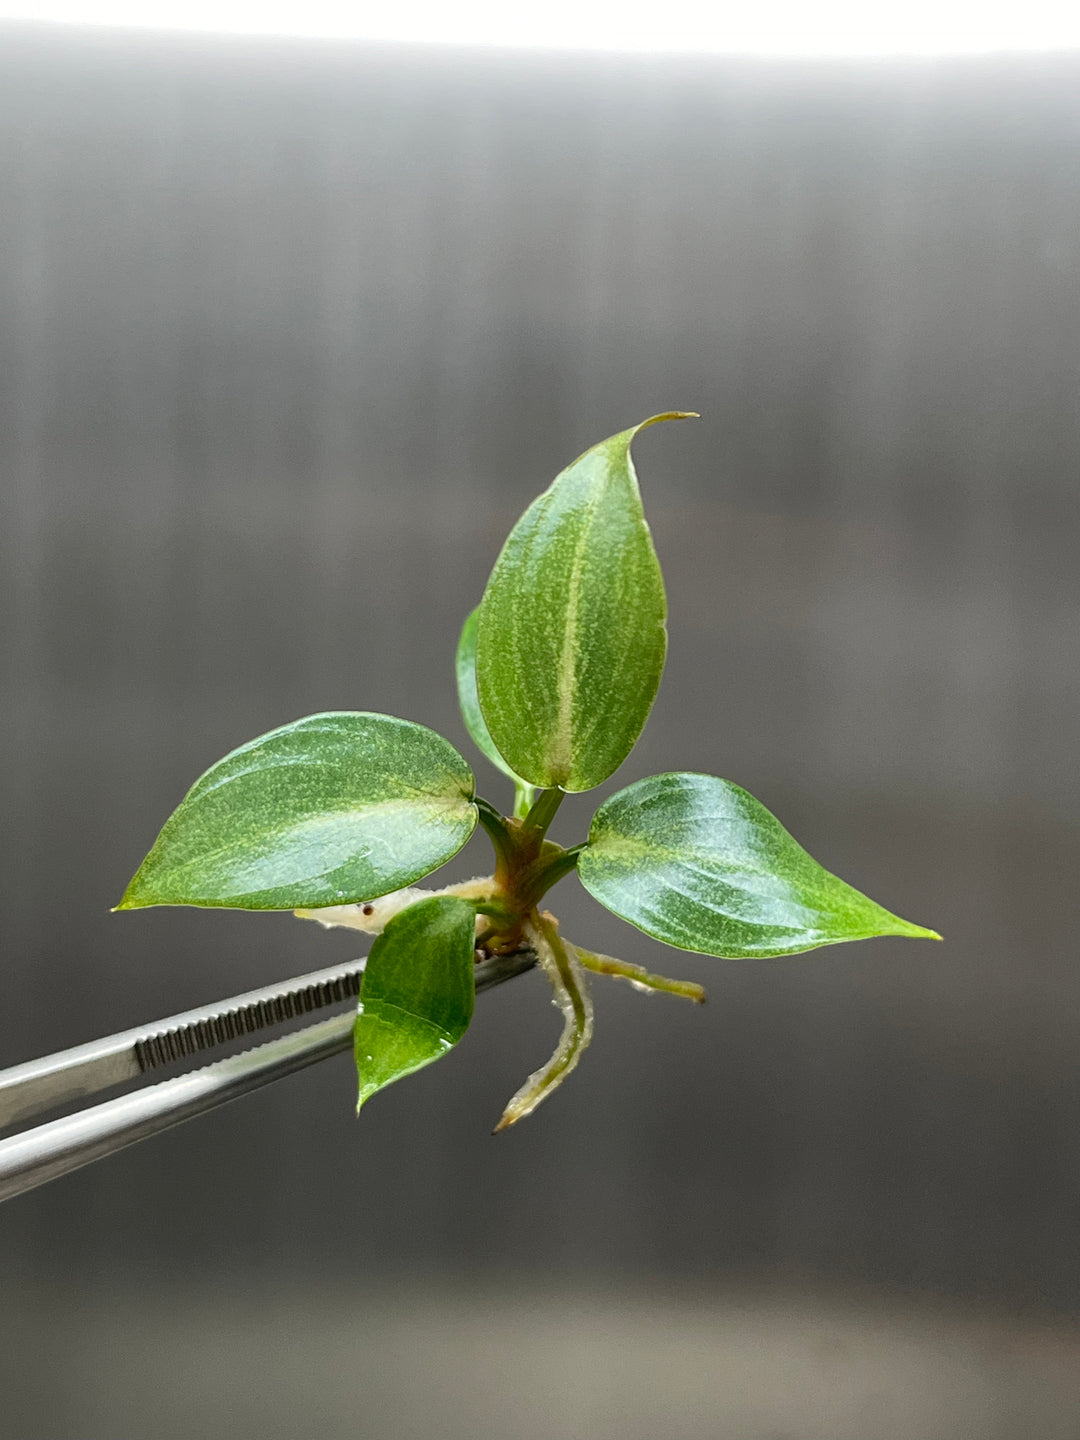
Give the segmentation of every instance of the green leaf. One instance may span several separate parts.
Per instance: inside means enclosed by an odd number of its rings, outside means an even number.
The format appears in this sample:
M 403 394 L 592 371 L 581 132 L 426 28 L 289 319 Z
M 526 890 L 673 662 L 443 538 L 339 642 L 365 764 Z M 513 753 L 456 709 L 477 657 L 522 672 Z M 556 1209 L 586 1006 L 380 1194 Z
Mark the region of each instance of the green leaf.
M 476 639 L 479 611 L 479 606 L 468 615 L 462 630 L 456 653 L 456 676 L 460 708 L 467 729 L 474 742 L 485 757 L 515 783 L 519 778 L 499 753 L 492 740 L 480 708 L 476 682 L 475 665 Z
M 476 823 L 471 769 L 448 741 L 423 726 L 380 714 L 338 712 L 313 715 L 265 734 L 225 756 L 197 781 L 166 823 L 117 909 L 173 904 L 269 910 L 323 907 L 372 899 L 416 881 L 450 859 L 468 840 Z
M 437 896 L 415 903 L 392 919 L 373 945 L 364 969 L 354 1043 L 359 1082 L 358 1110 L 377 1090 L 441 1057 L 463 1037 L 473 1013 L 475 989 L 474 976 L 475 908 L 460 898 Z
M 790 835 L 763 805 L 735 784 L 707 775 L 677 772 L 645 778 L 611 797 L 594 815 L 588 847 L 579 855 L 578 868 L 583 886 L 606 907 L 655 938 L 675 947 L 729 958 L 794 954 L 831 943 L 890 935 L 940 939 L 936 933 L 899 919 L 821 867 Z
M 526 814 L 535 797 L 532 788 L 515 773 L 500 754 L 489 733 L 479 703 L 476 678 L 476 641 L 479 613 L 478 606 L 467 618 L 462 630 L 457 650 L 455 667 L 460 709 L 468 732 L 482 754 L 515 784 L 516 796 L 515 813 Z
M 581 792 L 602 783 L 627 757 L 645 723 L 659 683 L 666 651 L 666 603 L 660 569 L 643 511 L 629 447 L 644 425 L 681 417 L 681 412 L 656 416 L 597 445 L 564 470 L 518 521 L 497 560 L 480 607 L 476 649 L 476 669 L 480 706 L 494 745 L 514 771 L 535 786 Z

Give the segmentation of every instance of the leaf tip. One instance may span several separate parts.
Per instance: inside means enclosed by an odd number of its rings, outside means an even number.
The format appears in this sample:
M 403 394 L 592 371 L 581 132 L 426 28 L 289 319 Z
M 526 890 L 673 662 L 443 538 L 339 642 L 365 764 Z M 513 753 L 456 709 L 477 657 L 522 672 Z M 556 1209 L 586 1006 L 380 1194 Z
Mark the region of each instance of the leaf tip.
M 895 917 L 895 926 L 889 933 L 906 938 L 923 939 L 942 941 L 944 936 L 934 930 Z
M 690 418 L 700 418 L 700 412 L 669 411 L 661 413 L 648 418 L 635 427 L 635 434 L 652 425 L 669 421 Z

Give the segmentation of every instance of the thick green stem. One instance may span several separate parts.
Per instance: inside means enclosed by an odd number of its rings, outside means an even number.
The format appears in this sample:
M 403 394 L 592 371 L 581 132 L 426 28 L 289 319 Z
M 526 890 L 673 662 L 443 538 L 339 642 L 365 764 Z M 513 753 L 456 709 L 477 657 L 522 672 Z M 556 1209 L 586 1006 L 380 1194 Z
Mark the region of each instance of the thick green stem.
M 514 818 L 524 820 L 535 801 L 536 792 L 535 787 L 521 781 L 515 781 L 515 799 L 513 812 Z
M 527 834 L 535 836 L 537 840 L 542 839 L 555 815 L 564 797 L 565 792 L 558 788 L 542 789 L 523 822 L 523 831 Z

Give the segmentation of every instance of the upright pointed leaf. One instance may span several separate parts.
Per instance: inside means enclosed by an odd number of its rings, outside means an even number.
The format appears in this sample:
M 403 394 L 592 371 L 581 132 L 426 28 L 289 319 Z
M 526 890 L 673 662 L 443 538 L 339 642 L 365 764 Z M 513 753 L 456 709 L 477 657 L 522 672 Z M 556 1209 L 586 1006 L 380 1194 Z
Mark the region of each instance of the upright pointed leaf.
M 660 569 L 645 519 L 630 451 L 632 439 L 644 425 L 683 416 L 676 413 L 654 417 L 595 446 L 562 472 L 517 522 L 493 570 L 480 608 L 475 665 L 480 706 L 495 747 L 515 772 L 534 785 L 581 792 L 602 783 L 628 756 L 648 716 L 661 676 L 666 651 L 666 603 Z
M 655 938 L 675 947 L 729 958 L 793 954 L 829 944 L 884 935 L 941 938 L 933 932 L 896 917 L 821 867 L 791 836 L 762 804 L 736 785 L 708 775 L 677 773 L 645 778 L 610 798 L 594 815 L 589 844 L 578 858 L 578 871 L 585 888 L 606 907 Z
M 466 843 L 477 821 L 471 770 L 449 742 L 423 726 L 380 714 L 336 712 L 308 717 L 265 734 L 225 756 L 197 781 L 168 821 L 129 886 L 117 909 L 175 904 L 267 910 L 323 907 L 368 900 L 408 885 L 440 866 Z
M 377 1090 L 440 1058 L 463 1037 L 473 1013 L 475 989 L 474 978 L 475 910 L 459 898 L 436 896 L 410 906 L 391 920 L 373 945 L 364 970 L 354 1042 L 359 1084 L 358 1110 Z

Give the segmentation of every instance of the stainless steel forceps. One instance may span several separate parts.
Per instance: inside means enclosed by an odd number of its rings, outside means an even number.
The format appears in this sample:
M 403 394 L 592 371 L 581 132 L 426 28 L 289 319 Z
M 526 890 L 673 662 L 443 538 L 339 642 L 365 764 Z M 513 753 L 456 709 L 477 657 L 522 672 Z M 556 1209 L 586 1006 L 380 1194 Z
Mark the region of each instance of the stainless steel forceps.
M 162 1081 L 0 1140 L 0 1201 L 12 1197 L 351 1047 L 356 1004 L 345 1012 L 177 1077 Z M 146 1075 L 163 1066 L 358 995 L 365 960 L 360 959 L 289 980 L 0 1071 L 0 1130 L 15 1125 L 46 1111 Z M 522 973 L 536 963 L 533 951 L 524 950 L 480 962 L 474 973 L 478 993 Z

